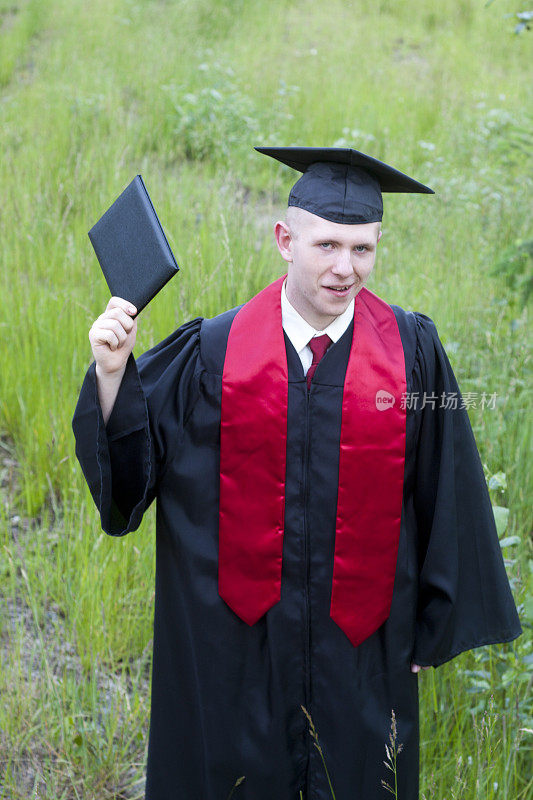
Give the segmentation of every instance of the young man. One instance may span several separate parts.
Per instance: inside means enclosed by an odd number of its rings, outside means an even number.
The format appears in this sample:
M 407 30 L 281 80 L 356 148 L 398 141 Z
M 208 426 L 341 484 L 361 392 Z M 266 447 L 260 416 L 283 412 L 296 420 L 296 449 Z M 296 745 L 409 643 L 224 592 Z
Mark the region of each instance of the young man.
M 286 219 L 275 225 L 276 242 L 289 271 L 245 304 L 211 319 L 194 318 L 135 361 L 131 354 L 136 334 L 135 309 L 123 298 L 112 298 L 89 332 L 95 361 L 88 369 L 73 420 L 77 453 L 107 534 L 120 536 L 138 528 L 145 509 L 157 497 L 156 589 L 151 719 L 147 771 L 146 800 L 225 800 L 238 776 L 246 779 L 235 792 L 245 800 L 300 800 L 324 800 L 332 796 L 301 705 L 310 713 L 319 736 L 336 796 L 379 800 L 389 774 L 383 763 L 393 709 L 402 750 L 397 763 L 398 796 L 406 800 L 419 798 L 418 669 L 439 665 L 470 648 L 517 638 L 521 628 L 505 570 L 480 459 L 458 386 L 432 320 L 388 304 L 364 286 L 373 268 L 381 232 L 382 191 L 432 191 L 403 174 L 356 151 L 280 148 L 263 151 L 304 172 L 291 191 Z

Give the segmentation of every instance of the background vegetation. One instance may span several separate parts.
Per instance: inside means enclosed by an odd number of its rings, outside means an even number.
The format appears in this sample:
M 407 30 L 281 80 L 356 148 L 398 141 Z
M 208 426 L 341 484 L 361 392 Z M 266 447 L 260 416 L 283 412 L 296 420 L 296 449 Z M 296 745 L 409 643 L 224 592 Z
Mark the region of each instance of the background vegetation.
M 470 416 L 496 506 L 507 567 L 525 634 L 511 644 L 476 649 L 421 675 L 421 798 L 524 800 L 531 793 L 533 564 L 530 539 L 532 498 L 529 315 L 526 299 L 531 283 L 531 235 L 528 205 L 531 182 L 531 33 L 514 34 L 517 3 L 497 0 L 486 7 L 482 0 L 330 0 L 327 4 L 293 0 L 0 0 L 0 336 L 0 494 L 0 797 L 9 799 L 142 798 L 149 700 L 154 573 L 153 508 L 138 531 L 122 540 L 105 537 L 75 458 L 70 423 L 83 375 L 91 359 L 87 331 L 108 300 L 108 291 L 86 235 L 89 228 L 137 172 L 142 173 L 183 270 L 141 315 L 137 354 L 195 315 L 210 316 L 246 300 L 284 268 L 272 244 L 272 223 L 282 212 L 295 173 L 255 153 L 252 145 L 351 145 L 404 169 L 436 190 L 435 197 L 386 195 L 384 234 L 370 287 L 386 300 L 429 315 L 436 323 L 463 392 L 478 392 Z M 481 407 L 481 393 L 495 397 L 494 407 Z

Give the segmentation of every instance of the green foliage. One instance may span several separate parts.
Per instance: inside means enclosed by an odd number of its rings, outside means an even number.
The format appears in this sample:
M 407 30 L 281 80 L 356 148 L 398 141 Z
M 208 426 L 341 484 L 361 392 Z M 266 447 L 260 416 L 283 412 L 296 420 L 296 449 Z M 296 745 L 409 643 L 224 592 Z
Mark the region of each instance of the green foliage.
M 505 14 L 505 17 L 509 18 L 513 18 L 517 20 L 517 22 L 514 28 L 514 33 L 517 35 L 522 33 L 526 30 L 530 30 L 531 26 L 530 24 L 533 19 L 533 11 L 525 11 L 521 12 L 517 12 Z M 487 7 L 493 4 L 496 0 L 486 0 L 485 6 Z
M 198 70 L 205 73 L 206 85 L 194 92 L 187 92 L 186 87 L 171 84 L 160 87 L 168 94 L 171 107 L 169 125 L 175 141 L 175 159 L 184 158 L 201 161 L 212 158 L 223 163 L 235 155 L 235 149 L 243 143 L 259 139 L 260 122 L 258 110 L 250 98 L 243 94 L 231 79 L 234 74 L 231 68 L 224 70 L 216 62 L 213 64 L 203 63 L 198 66 Z
M 25 72 L 31 71 L 32 66 L 29 50 L 32 39 L 39 33 L 43 25 L 46 9 L 41 0 L 28 0 L 16 3 L 9 0 L 4 0 L 0 5 L 0 87 L 5 86 L 9 81 L 16 67 L 20 68 Z
M 427 0 L 309 3 L 302 0 L 149 0 L 0 0 L 0 273 L 2 356 L 0 372 L 0 578 L 0 787 L 11 799 L 74 797 L 103 800 L 121 796 L 141 797 L 147 732 L 154 582 L 154 514 L 151 508 L 138 532 L 119 542 L 104 535 L 75 458 L 70 421 L 89 357 L 88 329 L 107 301 L 108 292 L 86 235 L 89 228 L 136 172 L 142 173 L 182 268 L 178 277 L 143 311 L 135 353 L 139 354 L 193 315 L 210 316 L 246 300 L 284 270 L 272 241 L 272 224 L 283 212 L 294 173 L 253 153 L 253 144 L 352 145 L 405 170 L 436 189 L 435 197 L 385 196 L 384 237 L 369 287 L 389 301 L 431 315 L 448 350 L 462 390 L 497 396 L 494 407 L 473 406 L 469 412 L 486 471 L 508 572 L 525 634 L 512 644 L 480 648 L 421 676 L 421 800 L 525 799 L 530 791 L 527 765 L 531 721 L 532 556 L 529 540 L 532 481 L 528 337 L 531 257 L 530 198 L 531 119 L 524 102 L 529 36 L 502 36 L 502 14 L 516 12 L 516 2 L 502 0 L 489 9 L 468 0 Z
M 501 273 L 508 287 L 519 296 L 522 304 L 526 305 L 533 298 L 533 238 L 525 241 L 517 240 L 504 253 L 502 257 L 494 266 L 492 271 L 493 275 Z

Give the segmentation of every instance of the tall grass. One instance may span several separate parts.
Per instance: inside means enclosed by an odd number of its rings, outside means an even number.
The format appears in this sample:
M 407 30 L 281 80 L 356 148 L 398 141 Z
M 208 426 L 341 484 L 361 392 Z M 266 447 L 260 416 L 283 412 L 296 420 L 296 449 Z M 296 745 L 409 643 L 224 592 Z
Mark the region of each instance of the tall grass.
M 389 301 L 429 314 L 436 323 L 463 390 L 497 395 L 495 409 L 471 408 L 470 415 L 488 477 L 506 474 L 492 491 L 494 503 L 510 509 L 504 554 L 526 633 L 512 645 L 481 648 L 421 676 L 421 791 L 428 799 L 527 798 L 531 733 L 531 600 L 531 504 L 529 311 L 495 266 L 517 241 L 530 239 L 528 205 L 531 115 L 524 101 L 530 81 L 528 32 L 516 37 L 505 14 L 517 11 L 510 0 L 488 6 L 474 0 L 332 1 L 326 5 L 284 0 L 176 0 L 93 0 L 0 0 L 0 328 L 3 343 L 0 370 L 1 507 L 0 798 L 141 797 L 148 715 L 154 572 L 154 515 L 151 509 L 138 532 L 118 541 L 104 535 L 74 456 L 70 422 L 83 374 L 90 361 L 88 328 L 107 303 L 108 292 L 86 232 L 137 171 L 142 173 L 183 270 L 141 315 L 136 354 L 194 315 L 210 316 L 244 301 L 284 270 L 272 244 L 272 222 L 282 213 L 294 173 L 254 153 L 253 144 L 350 145 L 391 162 L 435 188 L 435 197 L 385 196 L 384 236 L 369 287 Z M 484 713 L 490 713 L 495 724 L 481 728 Z

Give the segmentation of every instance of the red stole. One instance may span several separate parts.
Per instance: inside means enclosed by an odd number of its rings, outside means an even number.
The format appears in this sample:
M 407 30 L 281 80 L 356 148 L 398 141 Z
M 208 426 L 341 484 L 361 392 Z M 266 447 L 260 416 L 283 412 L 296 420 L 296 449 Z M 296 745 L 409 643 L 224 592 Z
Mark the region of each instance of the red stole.
M 406 413 L 400 401 L 406 387 L 404 352 L 396 319 L 390 306 L 364 286 L 355 297 L 353 337 L 343 390 L 336 528 L 330 615 L 356 647 L 369 636 L 389 617 L 396 566 L 403 495 Z M 219 571 L 219 594 L 238 616 L 251 626 L 280 599 L 283 545 L 287 430 L 288 373 L 281 312 L 281 288 L 285 275 L 262 290 L 239 310 L 231 325 L 223 370 L 220 443 Z

